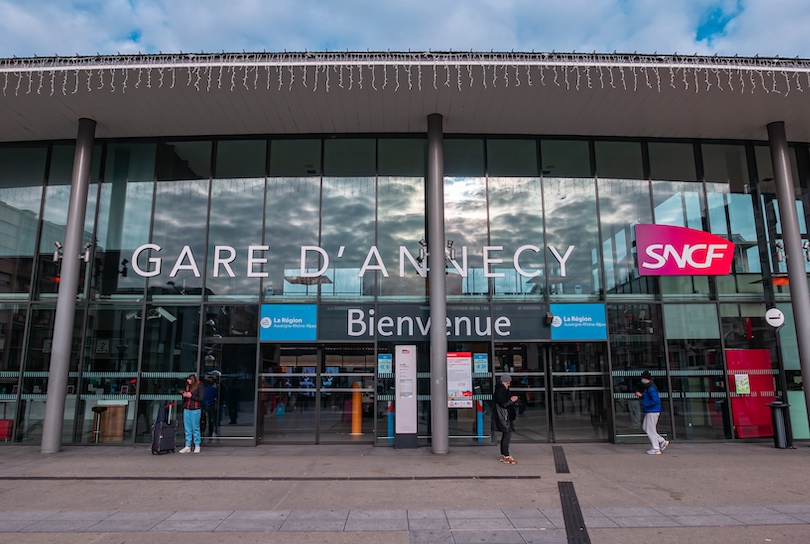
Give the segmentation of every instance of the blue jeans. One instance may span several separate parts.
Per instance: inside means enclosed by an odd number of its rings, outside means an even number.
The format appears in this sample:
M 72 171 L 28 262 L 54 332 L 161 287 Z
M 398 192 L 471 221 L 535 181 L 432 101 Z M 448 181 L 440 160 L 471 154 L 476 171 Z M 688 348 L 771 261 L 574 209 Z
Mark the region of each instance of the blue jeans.
M 184 412 L 184 421 L 185 443 L 186 447 L 191 447 L 193 441 L 194 446 L 199 446 L 201 443 L 200 422 L 201 418 L 201 409 L 193 410 L 186 409 Z

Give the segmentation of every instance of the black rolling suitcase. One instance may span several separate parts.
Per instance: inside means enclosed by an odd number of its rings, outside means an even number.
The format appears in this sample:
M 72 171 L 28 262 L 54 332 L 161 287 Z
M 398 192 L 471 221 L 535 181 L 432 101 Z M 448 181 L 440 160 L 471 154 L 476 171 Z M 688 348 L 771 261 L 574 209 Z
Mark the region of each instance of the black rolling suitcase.
M 171 415 L 173 406 L 175 406 L 174 401 L 160 408 L 158 412 L 158 417 L 153 427 L 152 432 L 151 452 L 155 455 L 159 455 L 163 453 L 174 452 L 176 448 L 176 441 L 177 421 L 172 419 Z

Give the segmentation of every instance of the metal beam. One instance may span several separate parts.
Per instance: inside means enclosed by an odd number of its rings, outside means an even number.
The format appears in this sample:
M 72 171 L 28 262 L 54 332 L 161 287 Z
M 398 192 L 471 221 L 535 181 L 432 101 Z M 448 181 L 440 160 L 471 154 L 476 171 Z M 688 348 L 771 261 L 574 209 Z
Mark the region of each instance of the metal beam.
M 428 126 L 428 178 L 427 182 L 428 226 L 428 263 L 429 299 L 431 324 L 430 331 L 431 411 L 431 445 L 433 454 L 449 454 L 449 412 L 447 404 L 447 341 L 445 324 L 447 315 L 446 299 L 444 192 L 443 133 L 443 117 L 439 114 L 432 114 L 427 116 Z
M 71 187 L 64 244 L 64 253 L 61 261 L 60 278 L 55 316 L 41 449 L 41 453 L 58 453 L 61 449 L 62 431 L 72 344 L 77 292 L 80 279 L 81 265 L 79 257 L 82 252 L 82 239 L 96 124 L 94 120 L 81 118 L 79 122 L 71 181 Z
M 782 230 L 782 234 L 787 264 L 791 298 L 801 371 L 804 387 L 805 402 L 810 416 L 810 294 L 805 266 L 801 235 L 798 223 L 794 189 L 784 122 L 771 122 L 767 127 Z

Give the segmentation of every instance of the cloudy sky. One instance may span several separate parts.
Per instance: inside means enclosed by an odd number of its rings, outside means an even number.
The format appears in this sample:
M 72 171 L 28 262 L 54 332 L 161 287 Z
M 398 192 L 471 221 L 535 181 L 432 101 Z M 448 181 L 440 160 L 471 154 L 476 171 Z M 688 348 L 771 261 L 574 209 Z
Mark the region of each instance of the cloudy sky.
M 192 52 L 291 51 L 423 51 L 427 50 L 624 52 L 796 57 L 810 58 L 810 2 L 803 0 L 324 0 L 0 0 L 0 57 L 33 56 Z

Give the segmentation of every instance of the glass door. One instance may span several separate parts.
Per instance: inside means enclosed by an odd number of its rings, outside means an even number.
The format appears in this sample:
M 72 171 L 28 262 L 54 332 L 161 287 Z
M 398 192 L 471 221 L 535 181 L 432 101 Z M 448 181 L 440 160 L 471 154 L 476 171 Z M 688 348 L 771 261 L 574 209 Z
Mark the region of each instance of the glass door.
M 373 345 L 339 345 L 333 346 L 262 344 L 262 371 L 259 376 L 257 421 L 260 443 L 293 443 L 374 442 L 375 393 L 375 359 Z
M 514 439 L 519 441 L 540 442 L 551 442 L 545 364 L 544 352 L 547 348 L 538 343 L 510 343 L 508 344 L 496 344 L 495 353 L 497 362 L 494 379 L 498 382 L 504 373 L 509 373 L 513 380 L 510 388 L 519 397 Z
M 608 409 L 610 396 L 608 389 L 606 343 L 556 343 L 550 345 L 545 349 L 551 404 L 554 408 L 551 412 L 551 441 L 594 440 L 609 440 L 609 429 L 610 413 Z

